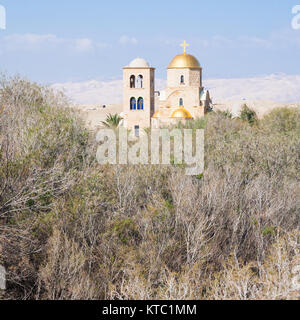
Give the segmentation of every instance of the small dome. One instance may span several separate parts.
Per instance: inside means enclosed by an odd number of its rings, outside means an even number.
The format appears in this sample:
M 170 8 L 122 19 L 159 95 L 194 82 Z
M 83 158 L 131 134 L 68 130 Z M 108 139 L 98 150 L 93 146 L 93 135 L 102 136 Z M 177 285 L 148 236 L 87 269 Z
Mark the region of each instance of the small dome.
M 173 58 L 173 59 L 170 64 L 169 63 L 168 69 L 174 69 L 193 68 L 200 69 L 201 67 L 199 62 L 194 56 L 187 54 L 180 54 Z
M 172 113 L 171 118 L 184 119 L 191 119 L 192 117 L 190 113 L 184 108 L 180 108 L 178 109 L 177 109 Z
M 158 111 L 156 112 L 155 113 L 152 118 L 160 118 L 160 112 Z
M 146 60 L 141 58 L 137 58 L 133 60 L 129 65 L 130 68 L 149 68 L 150 66 Z

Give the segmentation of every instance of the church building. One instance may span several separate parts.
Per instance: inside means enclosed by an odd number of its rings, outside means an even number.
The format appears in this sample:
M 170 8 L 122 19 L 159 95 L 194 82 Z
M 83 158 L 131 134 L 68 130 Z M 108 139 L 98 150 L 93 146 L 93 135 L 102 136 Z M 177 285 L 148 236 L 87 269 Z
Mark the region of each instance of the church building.
M 164 91 L 159 92 L 155 91 L 155 68 L 151 67 L 144 59 L 138 58 L 134 59 L 129 65 L 123 68 L 123 110 L 122 114 L 124 127 L 133 130 L 138 135 L 140 129 L 149 127 L 158 128 L 180 121 L 184 122 L 189 120 L 202 117 L 209 109 L 212 103 L 210 98 L 209 91 L 204 89 L 202 82 L 202 67 L 195 57 L 186 53 L 186 47 L 190 45 L 185 42 L 181 45 L 184 49 L 184 53 L 174 57 L 170 63 L 167 70 L 167 86 Z

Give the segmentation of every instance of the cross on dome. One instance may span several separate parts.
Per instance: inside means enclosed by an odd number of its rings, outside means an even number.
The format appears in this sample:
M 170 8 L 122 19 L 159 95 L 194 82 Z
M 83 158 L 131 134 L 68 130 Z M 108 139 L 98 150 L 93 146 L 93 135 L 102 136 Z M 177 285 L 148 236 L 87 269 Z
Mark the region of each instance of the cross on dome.
M 180 46 L 184 48 L 184 54 L 186 54 L 186 48 L 190 46 L 190 45 L 186 43 L 186 40 L 184 40 L 184 43 L 180 45 Z

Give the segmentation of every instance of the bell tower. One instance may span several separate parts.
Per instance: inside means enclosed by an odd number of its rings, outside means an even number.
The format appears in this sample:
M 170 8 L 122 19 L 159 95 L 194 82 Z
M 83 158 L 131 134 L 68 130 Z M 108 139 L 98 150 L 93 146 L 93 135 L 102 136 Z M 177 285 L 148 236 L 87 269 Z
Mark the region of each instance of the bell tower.
M 154 112 L 155 94 L 154 96 L 155 86 L 154 82 L 155 78 L 155 69 L 151 67 L 144 59 L 136 58 L 127 66 L 123 68 L 123 105 L 124 127 L 134 131 L 137 136 L 140 129 L 151 127 L 151 117 L 153 116 Z

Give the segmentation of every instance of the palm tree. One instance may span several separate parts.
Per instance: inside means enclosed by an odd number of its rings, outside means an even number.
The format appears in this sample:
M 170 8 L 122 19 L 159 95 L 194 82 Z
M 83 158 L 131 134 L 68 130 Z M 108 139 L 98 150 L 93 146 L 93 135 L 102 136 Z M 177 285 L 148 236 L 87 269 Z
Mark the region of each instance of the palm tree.
M 109 114 L 106 119 L 106 121 L 102 121 L 102 124 L 107 127 L 112 128 L 118 128 L 120 124 L 120 122 L 124 119 L 117 114 L 111 115 L 113 114 Z

